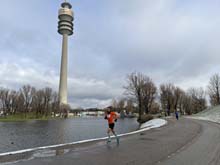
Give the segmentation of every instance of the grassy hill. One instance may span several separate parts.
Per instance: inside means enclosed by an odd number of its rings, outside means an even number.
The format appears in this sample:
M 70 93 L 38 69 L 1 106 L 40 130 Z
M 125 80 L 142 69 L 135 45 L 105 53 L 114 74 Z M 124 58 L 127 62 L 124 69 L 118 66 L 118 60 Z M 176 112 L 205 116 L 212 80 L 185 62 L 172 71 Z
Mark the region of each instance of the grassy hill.
M 216 107 L 212 107 L 205 110 L 197 114 L 193 115 L 193 118 L 201 119 L 206 120 L 212 121 L 220 123 L 220 106 L 214 106 Z

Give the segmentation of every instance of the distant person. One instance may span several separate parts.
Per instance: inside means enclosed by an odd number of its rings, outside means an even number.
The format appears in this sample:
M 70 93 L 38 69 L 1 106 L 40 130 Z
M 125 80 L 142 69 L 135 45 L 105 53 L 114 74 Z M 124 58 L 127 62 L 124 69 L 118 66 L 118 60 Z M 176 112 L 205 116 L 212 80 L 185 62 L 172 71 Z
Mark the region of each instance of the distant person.
M 175 111 L 175 115 L 177 120 L 179 119 L 179 116 L 178 111 Z
M 117 122 L 118 115 L 114 112 L 112 111 L 112 107 L 108 107 L 106 112 L 105 113 L 105 119 L 108 120 L 108 125 L 109 127 L 107 131 L 108 137 L 107 143 L 111 142 L 111 138 L 110 133 L 112 132 L 115 137 L 116 137 L 117 143 L 118 145 L 119 143 L 119 138 L 115 132 L 114 130 L 115 122 Z

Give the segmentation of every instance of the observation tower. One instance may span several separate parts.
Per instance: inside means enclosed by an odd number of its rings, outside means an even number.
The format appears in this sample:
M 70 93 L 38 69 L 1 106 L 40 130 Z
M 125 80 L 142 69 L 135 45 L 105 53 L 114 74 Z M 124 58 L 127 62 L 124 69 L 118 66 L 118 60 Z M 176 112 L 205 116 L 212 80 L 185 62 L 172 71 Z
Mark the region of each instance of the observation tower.
M 60 105 L 64 105 L 68 104 L 67 97 L 67 83 L 68 57 L 68 36 L 72 35 L 73 33 L 73 26 L 74 14 L 72 10 L 71 11 L 72 6 L 70 3 L 65 0 L 61 5 L 61 9 L 60 7 L 59 11 L 58 20 L 59 18 L 58 27 L 58 33 L 62 35 L 62 52 L 61 63 L 60 74 L 59 93 L 59 99 Z

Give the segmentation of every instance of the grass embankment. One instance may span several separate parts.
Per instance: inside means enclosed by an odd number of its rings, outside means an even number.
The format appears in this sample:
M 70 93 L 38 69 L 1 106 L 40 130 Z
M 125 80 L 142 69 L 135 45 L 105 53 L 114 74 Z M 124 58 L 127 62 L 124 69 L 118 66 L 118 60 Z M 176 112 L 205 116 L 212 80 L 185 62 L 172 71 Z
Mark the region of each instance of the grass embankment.
M 9 115 L 4 117 L 0 117 L 0 122 L 20 122 L 24 121 L 39 120 L 47 120 L 56 119 L 50 116 L 42 116 L 36 117 L 36 114 L 27 114 L 25 118 L 25 114 L 16 114 L 14 115 Z

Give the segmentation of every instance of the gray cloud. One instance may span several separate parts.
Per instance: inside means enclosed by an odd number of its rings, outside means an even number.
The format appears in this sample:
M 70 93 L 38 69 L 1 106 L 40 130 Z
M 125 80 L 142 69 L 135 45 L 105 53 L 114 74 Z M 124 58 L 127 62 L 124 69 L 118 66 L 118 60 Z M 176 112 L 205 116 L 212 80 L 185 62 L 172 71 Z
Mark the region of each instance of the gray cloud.
M 109 59 L 113 68 L 121 71 L 116 73 L 123 74 L 126 72 L 134 70 L 139 70 L 148 74 L 151 72 L 159 72 L 165 76 L 163 77 L 173 77 L 173 81 L 175 81 L 177 75 L 191 78 L 210 71 L 210 66 L 215 65 L 218 58 L 219 49 L 216 44 L 219 34 L 219 26 L 216 13 L 207 8 L 207 1 L 203 1 L 201 4 L 188 2 L 188 5 L 183 3 L 183 7 L 180 6 L 180 1 L 175 1 L 139 1 L 123 3 L 112 2 L 117 4 L 113 11 L 115 13 L 108 13 L 104 15 L 111 16 L 108 19 L 108 26 L 102 25 L 101 26 L 102 31 L 99 30 L 97 35 L 96 27 L 91 27 L 86 36 L 89 36 L 87 42 L 91 41 L 90 45 L 95 51 L 100 52 Z M 91 42 L 95 37 L 98 38 L 95 42 Z M 89 31 L 94 30 L 93 33 Z
M 135 0 L 122 0 L 102 1 L 98 0 L 88 1 L 77 1 L 73 2 L 73 6 L 75 13 L 75 22 L 74 36 L 69 39 L 69 99 L 71 104 L 78 107 L 103 106 L 110 103 L 111 98 L 122 96 L 126 75 L 134 71 L 139 71 L 150 76 L 158 84 L 165 82 L 172 82 L 184 88 L 192 86 L 201 86 L 205 87 L 211 75 L 219 71 L 220 49 L 218 42 L 220 35 L 220 22 L 218 16 L 220 12 L 218 8 L 220 2 L 216 0 L 211 1 L 205 0 L 186 1 L 176 0 Z M 12 13 L 6 15 L 7 7 L 0 10 L 0 19 L 3 25 L 0 29 L 3 33 L 0 39 L 0 67 L 1 85 L 11 87 L 17 88 L 24 84 L 29 83 L 38 87 L 50 86 L 58 90 L 60 57 L 61 51 L 61 37 L 57 33 L 57 11 L 59 7 L 59 2 L 26 0 L 21 1 L 17 0 L 2 1 L 2 6 L 10 6 Z

